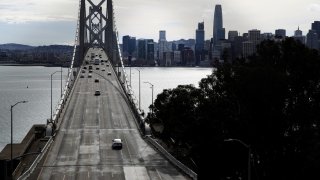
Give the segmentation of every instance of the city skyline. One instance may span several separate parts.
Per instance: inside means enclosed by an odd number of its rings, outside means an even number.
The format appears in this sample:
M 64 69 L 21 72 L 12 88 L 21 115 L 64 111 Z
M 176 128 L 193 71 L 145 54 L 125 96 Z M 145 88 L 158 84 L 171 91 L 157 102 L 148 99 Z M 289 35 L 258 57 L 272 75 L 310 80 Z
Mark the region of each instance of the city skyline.
M 161 1 L 151 0 L 138 0 L 133 2 L 128 0 L 114 1 L 116 22 L 120 41 L 122 36 L 127 35 L 142 38 L 158 40 L 159 36 L 159 30 L 166 30 L 168 41 L 191 38 L 195 40 L 195 35 L 194 31 L 197 27 L 198 22 L 204 21 L 205 27 L 205 39 L 210 39 L 212 35 L 214 9 L 216 4 L 221 4 L 223 9 L 223 16 L 224 26 L 226 33 L 231 30 L 236 30 L 242 34 L 247 32 L 252 29 L 258 29 L 262 32 L 269 32 L 273 33 L 277 29 L 287 29 L 287 36 L 291 36 L 298 27 L 302 30 L 304 35 L 311 29 L 311 22 L 319 20 L 320 14 L 320 3 L 316 0 L 295 0 L 297 1 L 287 0 L 278 1 L 272 0 L 262 0 L 258 2 L 251 0 L 244 0 L 240 2 L 234 2 L 219 0 L 215 1 L 205 0 L 198 2 L 191 0 L 184 0 L 183 3 L 179 0 L 165 0 Z M 22 0 L 12 0 L 9 2 L 0 2 L 0 44 L 9 43 L 17 43 L 33 45 L 68 44 L 72 45 L 74 41 L 78 4 L 79 0 L 71 0 L 67 1 L 57 0 L 46 0 L 46 3 L 39 0 L 30 0 L 26 2 Z

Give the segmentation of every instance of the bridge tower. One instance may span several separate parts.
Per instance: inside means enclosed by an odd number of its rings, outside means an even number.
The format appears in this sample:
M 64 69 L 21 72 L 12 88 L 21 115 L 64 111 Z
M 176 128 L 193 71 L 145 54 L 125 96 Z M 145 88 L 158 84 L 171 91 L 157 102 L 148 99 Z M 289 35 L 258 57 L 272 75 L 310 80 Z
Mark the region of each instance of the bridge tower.
M 80 11 L 79 30 L 79 34 L 78 41 L 79 39 L 78 61 L 75 65 L 80 66 L 88 49 L 94 47 L 103 48 L 107 54 L 109 58 L 114 64 L 118 63 L 120 57 L 120 53 L 118 45 L 117 36 L 115 29 L 114 19 L 113 2 L 112 0 L 101 0 L 98 4 L 94 4 L 91 0 L 81 0 Z M 105 8 L 106 12 L 104 14 L 103 11 Z M 87 3 L 89 6 L 88 8 L 86 7 Z

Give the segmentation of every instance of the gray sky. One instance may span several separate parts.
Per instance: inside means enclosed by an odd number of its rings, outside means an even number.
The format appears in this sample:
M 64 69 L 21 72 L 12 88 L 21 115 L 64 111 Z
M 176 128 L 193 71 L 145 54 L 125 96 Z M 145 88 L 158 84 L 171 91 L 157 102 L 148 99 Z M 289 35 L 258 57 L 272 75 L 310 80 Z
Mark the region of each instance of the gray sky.
M 241 34 L 251 29 L 258 29 L 264 32 L 274 32 L 275 29 L 282 28 L 287 30 L 287 35 L 292 35 L 299 25 L 304 34 L 309 30 L 313 21 L 320 20 L 320 0 L 114 0 L 116 21 L 118 31 L 121 40 L 123 35 L 130 35 L 139 38 L 151 38 L 157 41 L 159 30 L 167 30 L 167 40 L 173 40 L 195 38 L 195 32 L 198 22 L 205 21 L 205 35 L 207 40 L 212 36 L 214 7 L 217 3 L 222 5 L 224 26 L 227 32 L 230 30 L 238 30 Z M 36 45 L 61 44 L 73 44 L 74 40 L 78 7 L 79 0 L 0 0 L 0 44 L 9 42 Z

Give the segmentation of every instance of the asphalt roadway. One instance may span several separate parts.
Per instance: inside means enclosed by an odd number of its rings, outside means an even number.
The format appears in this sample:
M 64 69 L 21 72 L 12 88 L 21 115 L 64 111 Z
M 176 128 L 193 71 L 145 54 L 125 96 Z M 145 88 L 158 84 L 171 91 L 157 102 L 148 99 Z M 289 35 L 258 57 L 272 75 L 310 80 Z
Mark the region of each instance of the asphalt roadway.
M 178 170 L 160 154 L 144 141 L 140 134 L 131 111 L 125 100 L 123 93 L 119 85 L 114 72 L 111 67 L 106 65 L 111 62 L 105 62 L 98 65 L 93 65 L 92 78 L 88 78 L 88 69 L 83 73 L 84 77 L 77 80 L 73 94 L 58 133 L 42 166 L 38 167 L 40 173 L 37 179 L 50 180 L 66 180 L 70 179 L 75 180 L 99 179 L 132 180 L 175 180 L 190 179 Z M 100 49 L 89 49 L 86 59 L 90 59 L 92 52 L 96 54 L 101 54 L 101 59 L 106 60 L 108 56 Z M 123 142 L 123 148 L 120 150 L 113 150 L 111 146 L 114 138 L 120 138 Z M 100 90 L 102 95 L 96 96 L 94 94 L 96 90 Z M 94 81 L 99 78 L 99 82 Z M 95 69 L 99 66 L 99 70 Z M 111 71 L 111 75 L 107 74 Z

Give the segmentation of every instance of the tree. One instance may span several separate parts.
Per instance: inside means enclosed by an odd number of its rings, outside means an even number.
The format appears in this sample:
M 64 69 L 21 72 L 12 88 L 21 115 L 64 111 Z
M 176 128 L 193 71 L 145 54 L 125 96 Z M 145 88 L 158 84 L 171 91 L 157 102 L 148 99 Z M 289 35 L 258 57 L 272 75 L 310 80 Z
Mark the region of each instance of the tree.
M 212 179 L 224 179 L 228 177 L 236 179 L 240 177 L 246 178 L 247 174 L 247 149 L 236 144 L 223 141 L 228 138 L 239 139 L 250 145 L 253 153 L 252 162 L 253 179 L 301 179 L 320 178 L 318 172 L 320 168 L 320 128 L 320 57 L 317 51 L 309 49 L 299 42 L 289 37 L 282 42 L 264 41 L 258 46 L 256 55 L 246 60 L 240 59 L 232 63 L 217 64 L 216 69 L 211 75 L 201 80 L 198 88 L 190 86 L 180 86 L 171 90 L 166 90 L 157 97 L 155 105 L 155 117 L 148 116 L 151 124 L 156 122 L 164 125 L 164 131 L 158 136 L 168 142 L 170 137 L 174 137 L 178 142 L 191 144 L 189 156 L 193 158 L 199 166 L 199 179 L 207 179 L 207 174 Z M 207 163 L 211 164 L 207 171 Z

